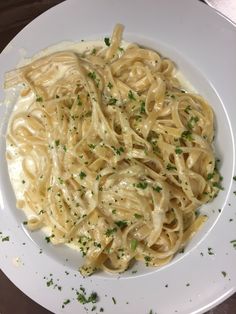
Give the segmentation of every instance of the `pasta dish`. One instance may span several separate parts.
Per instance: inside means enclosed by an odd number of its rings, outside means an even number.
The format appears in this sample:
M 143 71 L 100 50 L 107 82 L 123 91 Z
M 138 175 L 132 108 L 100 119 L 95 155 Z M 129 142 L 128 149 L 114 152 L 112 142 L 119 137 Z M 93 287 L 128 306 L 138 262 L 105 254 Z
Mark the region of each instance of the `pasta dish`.
M 17 199 L 17 206 L 23 209 L 29 208 L 32 212 L 27 218 L 27 228 L 33 230 L 48 227 L 51 233 L 45 238 L 53 244 L 67 244 L 79 249 L 84 257 L 84 263 L 80 270 L 85 277 L 100 269 L 111 273 L 124 272 L 134 260 L 143 261 L 147 266 L 160 266 L 169 262 L 186 244 L 192 236 L 206 220 L 206 216 L 197 213 L 197 209 L 203 204 L 208 202 L 217 195 L 220 187 L 220 177 L 218 173 L 212 144 L 214 133 L 213 112 L 209 104 L 201 96 L 185 91 L 175 76 L 175 67 L 172 61 L 161 56 L 155 51 L 133 44 L 122 46 L 123 27 L 117 24 L 111 38 L 105 38 L 105 42 L 92 49 L 80 54 L 69 50 L 56 52 L 42 57 L 26 65 L 6 74 L 5 89 L 21 86 L 20 100 L 30 99 L 30 103 L 22 110 L 14 110 L 8 126 L 7 143 L 7 158 L 9 168 L 16 164 L 20 165 L 23 174 L 21 199 Z

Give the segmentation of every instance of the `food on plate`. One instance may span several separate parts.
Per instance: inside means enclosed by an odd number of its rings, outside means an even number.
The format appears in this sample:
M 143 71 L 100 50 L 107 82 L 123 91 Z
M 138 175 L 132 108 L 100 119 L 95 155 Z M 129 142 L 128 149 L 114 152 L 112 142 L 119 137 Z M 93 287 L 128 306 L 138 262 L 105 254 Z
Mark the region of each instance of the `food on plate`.
M 153 50 L 134 44 L 127 44 L 122 41 L 123 26 L 117 24 L 112 36 L 82 52 L 71 50 L 58 51 L 35 60 L 6 74 L 5 89 L 20 87 L 20 95 L 9 122 L 7 138 L 7 157 L 10 178 L 17 197 L 17 205 L 27 213 L 27 227 L 31 230 L 46 228 L 47 240 L 54 244 L 66 244 L 81 251 L 86 260 L 80 270 L 83 275 L 89 275 L 100 269 L 111 273 L 124 272 L 135 259 L 149 266 L 160 266 L 169 262 L 177 252 L 181 250 L 206 220 L 206 216 L 197 213 L 198 208 L 216 196 L 220 187 L 220 177 L 216 167 L 215 155 L 212 145 L 214 134 L 214 120 L 212 108 L 202 97 L 185 89 L 177 78 L 174 63 Z

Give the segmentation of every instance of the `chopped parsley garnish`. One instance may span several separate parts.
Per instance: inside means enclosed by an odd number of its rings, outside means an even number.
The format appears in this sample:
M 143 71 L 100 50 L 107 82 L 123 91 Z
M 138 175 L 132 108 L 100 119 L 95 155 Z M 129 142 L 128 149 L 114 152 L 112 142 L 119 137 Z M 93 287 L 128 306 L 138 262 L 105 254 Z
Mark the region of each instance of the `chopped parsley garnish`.
M 82 106 L 83 104 L 81 100 L 79 94 L 77 97 L 77 104 L 78 106 Z
M 27 221 L 23 221 L 23 225 L 27 225 L 29 223 Z
M 134 217 L 137 219 L 139 219 L 143 217 L 144 216 L 136 213 L 135 212 Z
M 116 303 L 116 301 L 114 297 L 112 297 L 112 300 L 115 305 Z
M 55 145 L 58 146 L 59 146 L 60 142 L 60 140 L 55 140 Z
M 94 149 L 95 149 L 96 145 L 94 144 L 88 144 L 89 148 Z
M 139 242 L 135 239 L 132 239 L 130 243 L 130 247 L 132 251 L 135 251 L 137 247 L 138 243 Z
M 84 291 L 84 293 L 77 292 L 77 298 L 78 302 L 80 302 L 82 304 L 92 303 L 96 303 L 98 300 L 98 296 L 96 292 L 91 293 L 91 295 L 87 298 Z
M 151 262 L 151 257 L 149 256 L 144 256 L 145 261 L 149 262 L 150 260 Z
M 152 188 L 154 189 L 153 190 L 157 192 L 159 192 L 163 189 L 161 187 L 157 186 Z
M 196 116 L 192 116 L 189 121 L 188 120 L 187 127 L 190 129 L 192 129 L 199 120 L 200 119 Z
M 94 80 L 96 80 L 96 73 L 94 72 L 89 72 L 88 74 L 88 78 L 89 77 Z
M 118 227 L 122 229 L 123 228 L 127 226 L 127 222 L 123 220 L 119 220 L 121 221 L 116 221 L 115 223 Z
M 224 277 L 228 276 L 226 275 L 228 274 L 224 271 L 221 272 Z
M 85 174 L 82 170 L 79 175 L 80 179 L 82 180 L 87 176 L 86 173 Z
M 117 99 L 113 97 L 112 96 L 109 100 L 108 105 L 115 105 L 117 101 Z
M 111 82 L 109 82 L 107 86 L 110 90 L 113 86 Z
M 214 252 L 212 252 L 212 248 L 208 248 L 208 254 L 210 255 L 214 255 Z
M 105 235 L 109 237 L 110 236 L 114 234 L 117 230 L 116 226 L 115 228 L 109 229 L 106 230 Z
M 2 238 L 2 242 L 9 241 L 10 240 L 9 236 L 4 237 Z
M 39 96 L 36 97 L 36 102 L 43 102 L 43 98 Z
M 235 177 L 234 175 L 233 180 L 236 181 L 236 176 Z
M 137 182 L 136 187 L 142 189 L 146 189 L 148 187 L 148 183 L 144 181 L 142 181 L 138 183 Z
M 106 45 L 106 46 L 110 46 L 110 38 L 109 37 L 105 37 L 104 40 L 104 41 Z
M 189 113 L 189 112 L 191 109 L 190 105 L 188 105 L 184 110 L 188 115 Z
M 140 103 L 140 112 L 141 114 L 145 114 L 145 103 L 146 102 L 142 101 Z
M 211 180 L 214 176 L 214 173 L 209 173 L 207 176 L 207 180 Z
M 45 239 L 47 242 L 48 244 L 50 241 L 50 237 L 45 237 Z
M 192 141 L 193 140 L 192 133 L 191 131 L 183 131 L 181 135 L 181 138 L 186 139 L 190 141 Z
M 224 189 L 220 184 L 219 182 L 215 182 L 211 185 L 213 185 L 213 187 L 215 187 L 221 190 L 225 190 Z
M 118 148 L 115 148 L 113 145 L 112 147 L 113 149 L 117 155 L 121 155 L 121 153 L 124 153 L 124 148 L 122 146 Z
M 93 48 L 92 53 L 94 56 L 96 53 L 96 48 Z
M 236 250 L 236 240 L 229 241 L 231 242 L 229 243 L 233 244 L 233 246 Z
M 51 279 L 47 282 L 46 283 L 47 287 L 51 286 L 52 284 L 53 286 L 53 280 Z
M 133 93 L 130 89 L 128 93 L 128 98 L 131 100 L 136 100 L 136 98 L 135 98 Z
M 177 170 L 177 168 L 169 163 L 168 163 L 166 167 L 167 170 Z
M 176 146 L 175 153 L 177 154 L 181 154 L 183 151 L 181 148 L 177 147 Z

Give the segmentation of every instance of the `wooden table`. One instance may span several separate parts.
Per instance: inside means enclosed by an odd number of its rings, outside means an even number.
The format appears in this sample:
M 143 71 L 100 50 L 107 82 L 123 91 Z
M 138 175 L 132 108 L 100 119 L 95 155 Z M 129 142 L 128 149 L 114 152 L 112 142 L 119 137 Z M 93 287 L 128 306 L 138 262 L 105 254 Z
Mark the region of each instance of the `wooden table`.
M 39 15 L 49 8 L 63 1 L 64 0 L 0 0 L 0 52 L 8 43 L 22 28 Z M 0 270 L 0 314 L 47 314 L 51 313 L 33 301 L 11 283 L 5 275 Z M 214 309 L 206 313 L 208 314 L 236 314 L 236 294 Z M 227 4 L 227 0 L 222 0 L 226 2 Z

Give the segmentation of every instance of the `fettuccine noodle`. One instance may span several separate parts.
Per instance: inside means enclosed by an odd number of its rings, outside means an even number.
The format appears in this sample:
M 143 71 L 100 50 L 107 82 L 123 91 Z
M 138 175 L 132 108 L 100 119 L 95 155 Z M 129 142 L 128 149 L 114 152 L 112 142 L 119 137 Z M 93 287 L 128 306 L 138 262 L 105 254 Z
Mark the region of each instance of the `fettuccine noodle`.
M 27 97 L 32 94 L 33 100 L 26 110 L 13 114 L 9 124 L 7 140 L 8 146 L 14 146 L 22 159 L 21 165 L 26 183 L 23 198 L 19 207 L 28 206 L 35 214 L 28 219 L 27 227 L 32 230 L 48 226 L 52 232 L 48 238 L 52 244 L 71 244 L 80 250 L 85 258 L 84 265 L 80 268 L 82 275 L 88 275 L 99 269 L 113 273 L 126 271 L 133 259 L 142 261 L 148 266 L 160 266 L 169 262 L 177 252 L 183 248 L 187 242 L 206 220 L 206 216 L 197 214 L 196 210 L 203 204 L 215 197 L 219 189 L 219 175 L 216 169 L 215 158 L 211 143 L 214 135 L 212 109 L 202 97 L 184 90 L 174 75 L 175 66 L 171 60 L 161 57 L 157 52 L 131 44 L 125 49 L 121 48 L 123 26 L 116 25 L 111 40 L 106 38 L 107 47 L 103 45 L 81 55 L 71 51 L 57 52 L 43 57 L 25 66 L 7 73 L 4 87 L 9 88 L 23 83 L 21 97 Z M 10 156 L 11 162 L 16 161 L 18 157 Z

